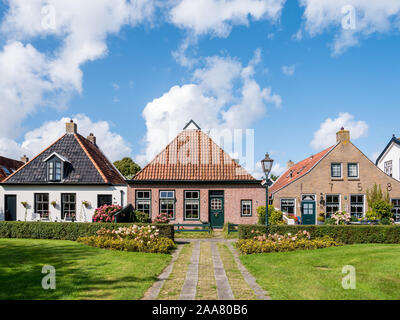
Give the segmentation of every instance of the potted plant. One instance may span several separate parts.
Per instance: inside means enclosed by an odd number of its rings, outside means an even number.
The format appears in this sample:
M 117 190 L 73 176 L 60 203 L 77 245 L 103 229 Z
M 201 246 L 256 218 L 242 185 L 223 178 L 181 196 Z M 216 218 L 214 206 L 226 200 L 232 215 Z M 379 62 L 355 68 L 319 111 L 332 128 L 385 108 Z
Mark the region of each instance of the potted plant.
M 83 202 L 82 200 L 82 204 L 87 210 L 90 206 L 90 202 L 84 200 Z
M 57 202 L 56 201 L 52 201 L 51 204 L 53 207 L 54 208 L 56 208 L 57 204 Z

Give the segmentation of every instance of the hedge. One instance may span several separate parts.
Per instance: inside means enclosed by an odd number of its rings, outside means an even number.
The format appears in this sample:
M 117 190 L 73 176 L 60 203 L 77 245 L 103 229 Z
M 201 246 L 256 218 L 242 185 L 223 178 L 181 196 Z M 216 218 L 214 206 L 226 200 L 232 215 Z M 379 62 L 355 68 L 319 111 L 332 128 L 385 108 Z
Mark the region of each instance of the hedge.
M 271 233 L 285 234 L 290 233 L 295 234 L 299 231 L 307 230 L 311 235 L 311 239 L 322 237 L 326 235 L 337 241 L 347 244 L 364 243 L 400 243 L 400 226 L 396 225 L 395 226 L 377 225 L 370 226 L 366 225 L 362 226 L 346 225 L 294 225 L 272 225 L 268 227 L 260 225 L 239 225 L 239 239 L 252 239 L 257 231 L 262 234 Z M 251 233 L 253 229 L 255 233 Z
M 129 226 L 135 224 L 139 226 L 146 225 L 150 225 L 143 223 L 80 223 L 50 222 L 10 222 L 0 221 L 0 238 L 14 238 L 37 239 L 71 240 L 75 241 L 80 237 L 94 236 L 98 230 L 102 228 L 113 229 Z M 159 229 L 161 238 L 162 237 L 168 238 L 174 241 L 174 225 L 165 224 L 154 225 Z

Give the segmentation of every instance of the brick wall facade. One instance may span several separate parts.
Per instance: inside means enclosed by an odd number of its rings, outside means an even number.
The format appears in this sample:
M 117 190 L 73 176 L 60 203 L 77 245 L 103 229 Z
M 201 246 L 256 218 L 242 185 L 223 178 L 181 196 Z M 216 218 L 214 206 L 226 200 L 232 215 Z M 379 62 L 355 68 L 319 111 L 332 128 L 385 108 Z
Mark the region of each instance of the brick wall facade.
M 237 224 L 253 224 L 257 222 L 257 214 L 256 209 L 260 206 L 265 205 L 266 201 L 265 188 L 258 184 L 207 184 L 203 183 L 199 184 L 194 183 L 174 184 L 130 184 L 128 191 L 128 201 L 136 208 L 136 190 L 151 190 L 151 210 L 153 220 L 159 212 L 159 192 L 171 190 L 175 192 L 175 220 L 172 220 L 171 223 L 192 223 L 196 224 L 209 221 L 209 191 L 224 190 L 224 212 L 225 222 L 229 222 Z M 185 221 L 184 216 L 184 191 L 200 191 L 200 219 L 196 221 Z M 241 200 L 252 200 L 252 217 L 241 217 Z
M 377 167 L 357 148 L 350 142 L 346 141 L 340 143 L 307 174 L 275 193 L 273 203 L 276 208 L 281 208 L 281 199 L 288 198 L 296 198 L 296 215 L 301 216 L 301 200 L 302 195 L 311 194 L 316 195 L 317 208 L 316 219 L 320 212 L 326 212 L 326 208 L 320 205 L 321 193 L 324 200 L 326 200 L 326 195 L 340 195 L 340 199 L 341 209 L 350 212 L 350 195 L 363 195 L 365 206 L 364 215 L 368 210 L 368 206 L 366 196 L 367 189 L 371 189 L 375 183 L 382 186 L 383 191 L 389 191 L 391 199 L 400 198 L 400 182 L 387 175 Z M 359 163 L 359 178 L 354 179 L 348 178 L 347 163 Z M 342 163 L 342 179 L 333 179 L 331 176 L 331 163 Z

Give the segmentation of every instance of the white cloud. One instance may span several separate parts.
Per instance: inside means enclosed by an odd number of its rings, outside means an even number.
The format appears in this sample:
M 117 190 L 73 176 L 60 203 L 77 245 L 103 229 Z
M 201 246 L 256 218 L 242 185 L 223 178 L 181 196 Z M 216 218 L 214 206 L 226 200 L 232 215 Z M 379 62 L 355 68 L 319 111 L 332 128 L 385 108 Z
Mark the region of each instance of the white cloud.
M 209 35 L 219 37 L 228 37 L 234 25 L 243 25 L 248 26 L 251 20 L 257 21 L 262 20 L 268 20 L 275 23 L 281 16 L 281 12 L 286 0 L 182 0 L 172 1 L 173 5 L 169 13 L 169 19 L 171 23 L 182 29 L 188 31 L 185 38 L 177 50 L 172 53 L 177 62 L 186 67 L 193 67 L 198 61 L 197 59 L 188 57 L 187 52 L 191 47 L 197 44 L 198 37 L 204 35 Z
M 249 129 L 253 122 L 265 115 L 267 103 L 280 107 L 282 100 L 280 96 L 272 93 L 271 88 L 261 88 L 254 78 L 254 67 L 260 60 L 260 53 L 257 49 L 252 60 L 247 66 L 243 66 L 240 62 L 232 58 L 212 57 L 207 58 L 204 67 L 193 71 L 193 83 L 173 87 L 162 96 L 147 104 L 143 112 L 143 116 L 146 122 L 147 131 L 144 141 L 144 149 L 142 153 L 136 160 L 142 164 L 148 162 L 169 143 L 191 118 L 201 126 L 203 130 L 211 129 L 215 130 L 232 129 Z
M 287 76 L 293 76 L 295 72 L 296 68 L 295 64 L 290 66 L 282 66 L 282 73 Z
M 179 27 L 190 30 L 196 35 L 210 34 L 221 37 L 227 37 L 231 31 L 233 25 L 249 25 L 249 17 L 254 20 L 268 19 L 274 21 L 280 17 L 281 11 L 286 0 L 199 0 L 195 1 L 191 0 L 179 0 L 177 4 L 170 10 L 170 18 L 171 22 Z
M 59 120 L 46 122 L 40 127 L 26 133 L 23 142 L 19 144 L 13 140 L 4 138 L 0 138 L 0 154 L 12 158 L 18 159 L 24 154 L 32 158 L 62 136 L 65 132 L 65 123 L 71 120 L 68 118 L 63 118 Z M 78 132 L 86 138 L 91 132 L 96 136 L 98 145 L 109 159 L 112 161 L 118 160 L 125 156 L 131 156 L 132 150 L 129 143 L 123 139 L 120 135 L 112 132 L 110 124 L 104 121 L 93 122 L 90 118 L 83 114 L 79 114 L 72 118 L 78 126 Z
M 265 179 L 265 174 L 262 168 L 261 162 L 257 162 L 255 166 L 255 169 L 253 173 L 252 174 L 255 178 L 261 180 Z M 274 163 L 274 164 L 271 170 L 271 174 L 276 176 L 280 176 L 286 171 L 286 167 L 281 165 L 280 163 Z
M 324 121 L 321 125 L 318 131 L 314 132 L 314 138 L 311 143 L 312 147 L 317 150 L 326 148 L 335 144 L 336 142 L 336 133 L 343 127 L 347 130 L 349 130 L 351 135 L 351 140 L 355 140 L 362 137 L 366 137 L 368 134 L 368 126 L 366 122 L 362 121 L 355 121 L 354 116 L 348 113 L 340 113 L 338 117 L 334 119 L 329 118 Z
M 400 1 L 396 0 L 381 0 L 377 1 L 365 0 L 300 0 L 301 6 L 305 7 L 304 18 L 304 29 L 312 37 L 332 29 L 337 32 L 332 46 L 333 54 L 340 54 L 347 50 L 348 48 L 359 44 L 360 39 L 366 38 L 375 33 L 385 33 L 393 29 L 398 29 L 398 22 L 400 18 Z M 349 22 L 355 22 L 354 28 L 343 28 L 343 20 L 345 26 L 349 26 Z M 355 19 L 349 20 L 352 12 L 355 12 Z M 356 10 L 354 11 L 348 11 L 350 5 Z
M 5 138 L 14 138 L 20 135 L 20 126 L 24 119 L 39 109 L 51 105 L 64 107 L 71 94 L 82 93 L 82 64 L 104 57 L 107 53 L 106 39 L 108 35 L 118 33 L 123 25 L 135 25 L 150 18 L 154 9 L 152 0 L 89 0 L 85 1 L 71 0 L 8 0 L 9 8 L 0 27 L 1 37 L 6 40 L 4 47 L 0 49 L 0 112 L 8 115 L 0 120 L 0 135 Z M 37 39 L 43 39 L 50 36 L 59 40 L 60 45 L 50 52 L 40 52 L 30 43 Z

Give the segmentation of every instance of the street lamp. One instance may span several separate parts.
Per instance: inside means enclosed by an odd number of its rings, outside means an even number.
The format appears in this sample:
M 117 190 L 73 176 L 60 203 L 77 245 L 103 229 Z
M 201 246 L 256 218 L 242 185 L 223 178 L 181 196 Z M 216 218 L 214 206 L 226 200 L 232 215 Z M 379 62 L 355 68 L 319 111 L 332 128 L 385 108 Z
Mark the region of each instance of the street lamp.
M 268 214 L 269 198 L 268 192 L 269 182 L 269 176 L 271 172 L 274 160 L 270 158 L 268 152 L 265 156 L 265 157 L 261 162 L 263 170 L 266 176 L 266 214 L 265 223 L 267 227 L 269 224 L 268 218 L 269 212 Z

